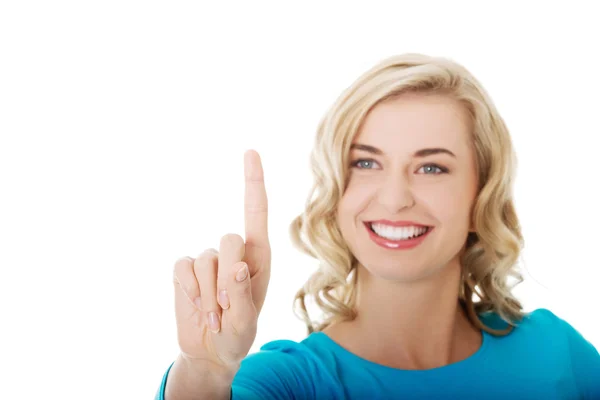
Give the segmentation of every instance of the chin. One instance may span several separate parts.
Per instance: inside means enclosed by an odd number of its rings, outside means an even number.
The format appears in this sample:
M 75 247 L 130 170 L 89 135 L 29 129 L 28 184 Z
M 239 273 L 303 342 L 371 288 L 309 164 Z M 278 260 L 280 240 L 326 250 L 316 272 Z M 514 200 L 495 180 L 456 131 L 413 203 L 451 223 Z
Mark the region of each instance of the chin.
M 393 263 L 389 260 L 385 262 L 374 262 L 360 263 L 361 267 L 366 273 L 375 278 L 393 282 L 401 282 L 405 283 L 417 281 L 427 278 L 436 272 L 436 269 L 428 268 L 419 263 L 410 263 L 408 262 L 403 264 Z

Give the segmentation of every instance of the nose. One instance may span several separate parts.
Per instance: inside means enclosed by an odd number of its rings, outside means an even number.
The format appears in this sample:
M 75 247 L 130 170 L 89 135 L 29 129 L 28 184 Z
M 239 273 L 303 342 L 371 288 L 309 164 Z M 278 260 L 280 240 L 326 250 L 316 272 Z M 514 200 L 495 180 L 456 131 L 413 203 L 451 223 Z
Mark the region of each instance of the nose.
M 378 193 L 378 202 L 392 215 L 394 215 L 404 208 L 411 207 L 415 205 L 415 200 L 410 183 L 404 175 L 399 173 L 391 174 L 383 181 Z

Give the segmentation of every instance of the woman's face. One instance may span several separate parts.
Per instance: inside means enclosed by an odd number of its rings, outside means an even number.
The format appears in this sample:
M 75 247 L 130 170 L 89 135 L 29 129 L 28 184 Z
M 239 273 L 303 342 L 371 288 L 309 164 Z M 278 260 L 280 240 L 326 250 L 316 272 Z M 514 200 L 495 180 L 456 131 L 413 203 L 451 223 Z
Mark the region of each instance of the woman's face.
M 350 157 L 349 183 L 337 210 L 338 223 L 343 236 L 356 258 L 372 274 L 384 279 L 396 281 L 411 281 L 426 277 L 451 264 L 458 266 L 458 258 L 471 227 L 471 211 L 477 189 L 476 166 L 470 140 L 471 125 L 466 109 L 454 99 L 441 95 L 429 95 L 410 93 L 380 103 L 371 110 L 353 141 Z M 373 220 L 410 221 L 430 228 L 417 246 L 401 249 L 408 242 L 396 239 L 412 234 L 419 234 L 423 230 L 397 229 L 375 226 L 376 231 L 393 240 L 374 240 L 366 223 Z M 445 149 L 441 151 L 426 151 L 426 149 Z M 364 145 L 373 148 L 360 148 Z

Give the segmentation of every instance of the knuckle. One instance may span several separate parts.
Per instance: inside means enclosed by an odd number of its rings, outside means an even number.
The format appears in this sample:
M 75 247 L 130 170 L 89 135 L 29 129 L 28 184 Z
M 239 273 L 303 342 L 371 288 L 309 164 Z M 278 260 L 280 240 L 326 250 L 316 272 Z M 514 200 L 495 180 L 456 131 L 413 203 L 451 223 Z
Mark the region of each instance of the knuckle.
M 194 263 L 194 267 L 197 268 L 207 268 L 213 265 L 213 260 L 216 260 L 218 256 L 219 255 L 209 251 L 204 251 L 195 259 Z
M 179 283 L 181 278 L 185 276 L 184 271 L 191 268 L 193 261 L 190 257 L 184 257 L 177 260 L 173 268 L 173 280 L 175 283 Z
M 259 214 L 268 213 L 268 204 L 264 204 L 260 205 L 250 205 L 246 207 L 246 211 L 251 214 Z
M 180 258 L 175 262 L 174 269 L 179 269 L 188 267 L 193 261 L 193 259 L 189 257 L 183 257 L 181 258 Z
M 234 246 L 239 245 L 243 245 L 244 241 L 242 237 L 238 234 L 233 233 L 229 233 L 222 236 L 220 243 L 221 246 L 225 245 Z

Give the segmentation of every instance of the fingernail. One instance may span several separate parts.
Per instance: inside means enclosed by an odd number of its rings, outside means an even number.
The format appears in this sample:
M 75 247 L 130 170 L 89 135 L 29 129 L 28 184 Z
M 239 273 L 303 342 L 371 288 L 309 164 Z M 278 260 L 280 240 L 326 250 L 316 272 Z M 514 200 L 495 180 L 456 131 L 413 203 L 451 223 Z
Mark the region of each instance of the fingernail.
M 247 278 L 248 272 L 247 264 L 245 264 L 239 269 L 238 273 L 237 271 L 236 280 L 239 282 L 241 282 Z
M 194 300 L 194 304 L 200 309 L 202 308 L 201 305 L 201 299 L 200 297 L 196 297 Z
M 214 312 L 210 312 L 208 315 L 208 319 L 209 327 L 214 333 L 218 332 L 220 328 L 218 315 Z
M 227 292 L 227 290 L 221 290 L 219 293 L 219 302 L 222 308 L 224 309 L 228 309 L 229 307 L 229 300 Z

